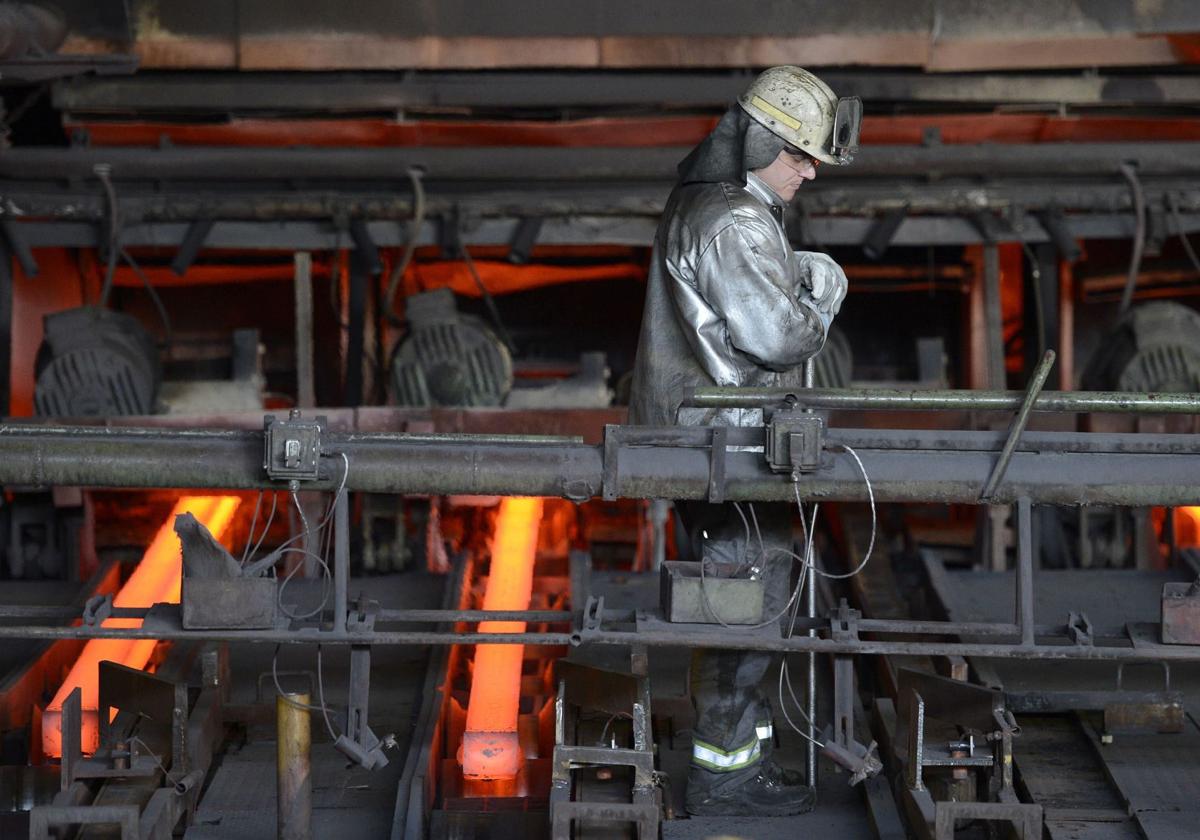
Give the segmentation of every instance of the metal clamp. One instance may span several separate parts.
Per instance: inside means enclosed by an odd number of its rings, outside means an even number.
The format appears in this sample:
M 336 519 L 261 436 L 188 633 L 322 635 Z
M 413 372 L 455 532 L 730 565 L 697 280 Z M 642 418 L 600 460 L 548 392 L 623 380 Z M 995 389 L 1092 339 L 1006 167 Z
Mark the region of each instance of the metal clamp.
M 858 627 L 857 622 L 861 615 L 859 611 L 849 607 L 847 600 L 843 598 L 840 602 L 837 610 L 830 613 L 830 639 L 836 641 L 856 641 L 858 637 Z
M 113 598 L 111 594 L 92 596 L 87 601 L 83 611 L 82 620 L 85 626 L 95 626 L 102 623 L 111 616 L 113 609 Z
M 723 502 L 724 496 L 726 451 L 728 431 L 726 427 L 717 426 L 712 428 L 711 435 L 710 466 L 708 488 L 708 501 L 715 504 Z
M 1094 647 L 1094 628 L 1085 613 L 1072 611 L 1068 614 L 1067 633 L 1076 645 Z

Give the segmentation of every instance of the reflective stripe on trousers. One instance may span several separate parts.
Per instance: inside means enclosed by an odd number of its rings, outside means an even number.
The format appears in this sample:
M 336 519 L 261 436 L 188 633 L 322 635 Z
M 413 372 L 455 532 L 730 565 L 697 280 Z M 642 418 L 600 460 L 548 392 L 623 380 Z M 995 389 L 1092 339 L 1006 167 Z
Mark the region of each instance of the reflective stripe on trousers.
M 714 772 L 729 772 L 743 768 L 757 761 L 761 755 L 761 748 L 758 738 L 745 746 L 732 751 L 725 751 L 715 746 L 702 741 L 694 740 L 692 762 Z
M 773 723 L 769 721 L 764 723 L 758 723 L 756 726 L 756 733 L 759 740 L 769 740 L 773 738 Z

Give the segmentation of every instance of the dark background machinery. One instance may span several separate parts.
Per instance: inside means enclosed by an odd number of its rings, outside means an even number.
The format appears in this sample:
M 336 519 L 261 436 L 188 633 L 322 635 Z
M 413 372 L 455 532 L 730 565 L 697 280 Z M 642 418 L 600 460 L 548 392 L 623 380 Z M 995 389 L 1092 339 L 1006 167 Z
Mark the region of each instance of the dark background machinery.
M 0 832 L 29 833 L 32 806 L 77 807 L 89 819 L 122 796 L 162 836 L 176 823 L 190 840 L 273 834 L 278 693 L 309 693 L 314 831 L 400 837 L 543 836 L 567 813 L 657 821 L 665 839 L 727 829 L 675 818 L 690 745 L 686 646 L 745 643 L 738 635 L 665 625 L 657 616 L 659 567 L 674 557 L 670 507 L 641 495 L 795 501 L 785 473 L 767 472 L 751 440 L 707 430 L 627 429 L 620 384 L 632 366 L 651 240 L 678 162 L 762 66 L 796 58 L 867 107 L 860 158 L 805 185 L 786 225 L 795 247 L 830 252 L 850 275 L 850 294 L 816 369 L 825 448 L 800 490 L 825 498 L 814 540 L 823 568 L 864 573 L 818 586 L 815 613 L 786 641 L 794 678 L 816 645 L 816 719 L 834 723 L 829 751 L 852 765 L 873 739 L 888 771 L 853 788 L 821 758 L 819 811 L 795 824 L 739 823 L 752 837 L 820 831 L 887 838 L 982 834 L 987 820 L 1038 824 L 1049 837 L 1186 837 L 1195 824 L 1195 648 L 1188 642 L 1200 518 L 1194 486 L 1198 271 L 1190 239 L 1200 228 L 1200 20 L 1188 4 L 1013 2 L 1002 9 L 937 3 L 736 5 L 669 0 L 651 13 L 623 4 L 431 4 L 60 2 L 66 31 L 36 3 L 0 6 L 0 90 L 6 115 L 0 161 L 0 403 L 4 403 L 0 703 Z M 500 493 L 553 495 L 542 520 L 516 696 L 528 771 L 510 788 L 472 783 L 458 762 Z M 255 606 L 279 621 L 194 635 L 166 609 L 113 601 L 181 497 L 197 487 L 232 488 L 239 507 L 225 536 L 239 570 L 267 557 L 277 578 L 231 574 L 220 607 Z M 39 757 L 40 721 L 88 636 L 106 619 L 158 628 L 149 672 L 106 669 L 104 687 L 125 713 L 100 757 Z M 1180 391 L 1177 414 L 1107 412 L 1122 396 L 1057 395 L 1081 386 L 1094 392 Z M 386 768 L 348 770 L 338 739 L 376 755 L 370 732 L 397 734 Z M 795 767 L 806 762 L 803 722 L 776 719 L 777 753 Z M 1058 357 L 1025 426 L 1011 418 L 1039 365 L 1051 349 Z M 264 410 L 274 415 L 280 463 L 264 457 Z M 575 837 L 611 836 L 606 825 L 583 823 Z M 996 470 L 998 492 L 980 504 L 981 483 Z

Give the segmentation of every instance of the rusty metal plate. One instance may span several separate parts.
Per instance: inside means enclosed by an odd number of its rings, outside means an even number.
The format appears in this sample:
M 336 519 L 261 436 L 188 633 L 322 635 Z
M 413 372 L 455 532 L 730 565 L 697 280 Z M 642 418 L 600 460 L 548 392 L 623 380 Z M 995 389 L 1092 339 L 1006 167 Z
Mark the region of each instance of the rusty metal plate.
M 1193 591 L 1194 584 L 1183 582 L 1169 582 L 1164 584 L 1162 596 L 1162 643 L 1167 644 L 1200 644 L 1200 591 Z

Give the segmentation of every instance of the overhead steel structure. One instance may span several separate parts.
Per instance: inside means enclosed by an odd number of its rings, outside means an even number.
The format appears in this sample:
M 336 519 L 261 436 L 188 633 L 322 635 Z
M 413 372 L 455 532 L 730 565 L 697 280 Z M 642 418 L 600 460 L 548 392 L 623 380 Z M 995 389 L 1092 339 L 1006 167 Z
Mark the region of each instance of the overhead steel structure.
M 113 610 L 105 615 L 145 618 L 140 627 L 103 629 L 95 616 L 77 627 L 46 623 L 0 627 L 0 638 L 158 638 L 366 646 L 378 644 L 637 644 L 862 654 L 901 654 L 1109 660 L 1200 660 L 1200 645 L 1161 643 L 1161 627 L 1143 624 L 1076 633 L 1069 624 L 1038 626 L 1033 619 L 1032 504 L 1182 505 L 1200 503 L 1200 434 L 1133 434 L 1086 432 L 1025 432 L 1021 421 L 1005 434 L 980 431 L 825 429 L 818 422 L 811 463 L 780 463 L 778 450 L 760 451 L 767 439 L 810 432 L 785 425 L 804 408 L 1024 409 L 1030 411 L 1200 415 L 1200 394 L 834 391 L 781 391 L 701 389 L 689 401 L 703 406 L 761 405 L 772 418 L 764 428 L 608 426 L 603 445 L 589 445 L 570 438 L 492 435 L 332 433 L 310 418 L 269 419 L 263 432 L 108 428 L 8 424 L 0 427 L 0 483 L 33 486 L 146 487 L 284 489 L 298 480 L 305 489 L 394 493 L 531 495 L 535 496 L 773 501 L 806 500 L 978 503 L 989 485 L 988 504 L 1016 504 L 1018 591 L 1012 623 L 867 620 L 850 613 L 799 620 L 797 629 L 818 631 L 812 636 L 698 631 L 694 626 L 673 626 L 655 615 L 608 610 L 594 601 L 574 613 L 407 611 L 348 602 L 348 530 L 340 527 L 335 542 L 333 610 L 327 621 L 254 630 L 184 630 L 177 605 Z M 456 633 L 445 630 L 376 629 L 380 626 L 483 620 L 572 622 L 570 632 Z M 307 458 L 301 468 L 283 466 L 284 444 L 293 440 Z M 62 621 L 61 611 L 33 615 Z M 850 448 L 861 458 L 862 472 L 846 451 Z

